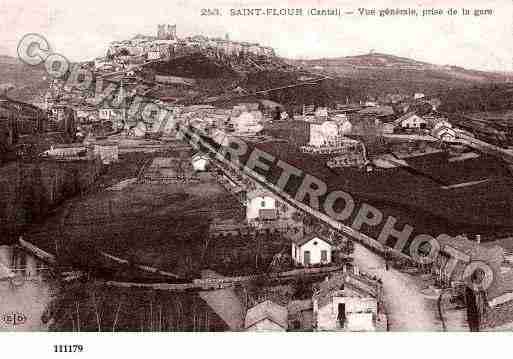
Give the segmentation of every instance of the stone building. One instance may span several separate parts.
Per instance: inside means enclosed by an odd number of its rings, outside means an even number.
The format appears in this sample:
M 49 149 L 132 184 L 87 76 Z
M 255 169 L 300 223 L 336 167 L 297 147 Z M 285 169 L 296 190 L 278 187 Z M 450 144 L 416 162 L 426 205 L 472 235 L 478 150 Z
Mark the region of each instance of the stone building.
M 378 322 L 381 318 L 378 312 L 378 289 L 375 285 L 358 280 L 356 276 L 349 277 L 347 274 L 337 274 L 329 278 L 319 284 L 319 288 L 312 297 L 314 317 L 314 325 L 317 331 L 375 331 L 379 327 Z

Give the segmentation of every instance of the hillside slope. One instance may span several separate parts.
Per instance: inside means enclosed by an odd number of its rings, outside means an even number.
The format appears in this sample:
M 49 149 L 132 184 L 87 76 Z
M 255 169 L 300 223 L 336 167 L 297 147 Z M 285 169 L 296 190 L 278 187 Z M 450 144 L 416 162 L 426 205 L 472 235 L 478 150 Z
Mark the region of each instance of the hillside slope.
M 30 66 L 13 57 L 7 56 L 0 56 L 0 84 L 4 85 L 11 84 L 15 87 L 8 91 L 10 97 L 19 101 L 31 103 L 36 104 L 34 103 L 40 102 L 49 85 L 49 83 L 44 66 Z
M 360 88 L 370 96 L 377 97 L 385 93 L 397 93 L 410 94 L 414 92 L 423 92 L 429 94 L 437 94 L 448 90 L 452 88 L 479 85 L 492 82 L 497 83 L 502 83 L 513 80 L 513 75 L 499 73 L 465 69 L 457 66 L 441 66 L 397 56 L 378 53 L 337 58 L 306 60 L 287 60 L 288 63 L 313 72 L 335 75 L 345 81 L 352 80 L 358 80 Z
M 339 103 L 364 101 L 370 98 L 379 99 L 389 94 L 398 94 L 409 96 L 417 92 L 441 97 L 443 103 L 453 96 L 455 89 L 459 91 L 469 91 L 476 87 L 483 88 L 482 92 L 489 93 L 489 86 L 509 86 L 508 81 L 513 81 L 513 77 L 498 73 L 470 70 L 453 66 L 441 66 L 392 55 L 374 53 L 370 54 L 329 59 L 305 60 L 275 59 L 266 63 L 257 64 L 251 59 L 210 58 L 199 55 L 195 55 L 156 64 L 148 71 L 153 75 L 157 73 L 162 74 L 197 78 L 197 85 L 187 90 L 188 95 L 183 96 L 198 102 L 217 97 L 224 101 L 237 95 L 235 89 L 243 89 L 242 93 L 246 95 L 265 90 L 274 89 L 257 95 L 261 98 L 267 98 L 283 104 L 292 110 L 300 110 L 303 104 L 332 105 Z M 169 96 L 179 96 L 176 90 L 169 92 Z M 489 105 L 477 105 L 478 109 L 484 108 L 489 109 Z M 323 77 L 328 77 L 322 81 L 311 81 Z M 303 84 L 296 87 L 286 87 L 295 84 Z

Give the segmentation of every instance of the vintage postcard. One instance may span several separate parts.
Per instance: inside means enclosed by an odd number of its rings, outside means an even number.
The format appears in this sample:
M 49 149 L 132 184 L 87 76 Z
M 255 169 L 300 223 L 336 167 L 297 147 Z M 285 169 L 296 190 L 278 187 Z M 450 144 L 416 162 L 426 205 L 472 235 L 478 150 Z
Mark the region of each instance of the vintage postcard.
M 154 333 L 189 332 L 264 332 L 301 337 L 311 332 L 338 332 L 342 339 L 349 332 L 482 332 L 513 330 L 513 2 L 505 0 L 461 1 L 424 0 L 168 1 L 5 1 L 0 4 L 0 342 L 19 332 L 51 332 Z M 72 341 L 51 340 L 50 353 L 86 353 L 89 349 L 78 333 Z

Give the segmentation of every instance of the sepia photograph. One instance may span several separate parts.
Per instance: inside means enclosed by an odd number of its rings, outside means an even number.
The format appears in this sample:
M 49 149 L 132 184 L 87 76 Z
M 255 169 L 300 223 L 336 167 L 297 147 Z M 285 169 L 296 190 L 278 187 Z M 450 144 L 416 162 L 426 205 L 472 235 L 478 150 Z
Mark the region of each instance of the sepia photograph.
M 476 332 L 513 332 L 513 2 L 506 0 L 376 0 L 310 0 L 128 1 L 0 0 L 0 342 L 26 343 L 27 334 L 45 341 L 46 354 L 93 352 L 89 334 L 135 345 L 155 337 L 165 346 L 180 338 L 194 344 L 208 340 L 266 347 L 266 339 L 256 332 L 272 333 L 271 341 L 296 347 L 309 342 L 326 348 L 309 356 L 329 356 L 336 340 L 351 342 L 355 332 L 380 332 L 378 350 L 397 331 L 405 338 L 416 333 L 437 333 L 436 339 L 464 332 L 470 350 Z M 355 335 L 362 343 L 379 337 L 370 333 Z M 230 337 L 203 337 L 204 333 L 231 332 Z M 299 348 L 283 355 L 308 355 Z

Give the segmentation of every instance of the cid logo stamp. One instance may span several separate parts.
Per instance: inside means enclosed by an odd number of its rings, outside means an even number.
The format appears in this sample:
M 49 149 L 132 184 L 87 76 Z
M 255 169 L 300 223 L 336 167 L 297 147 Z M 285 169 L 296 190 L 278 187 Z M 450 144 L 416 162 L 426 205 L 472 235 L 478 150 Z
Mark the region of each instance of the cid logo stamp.
M 2 314 L 0 319 L 2 323 L 6 325 L 6 326 L 10 326 L 15 327 L 19 325 L 23 325 L 27 320 L 27 319 L 26 315 L 20 312 L 8 312 Z

